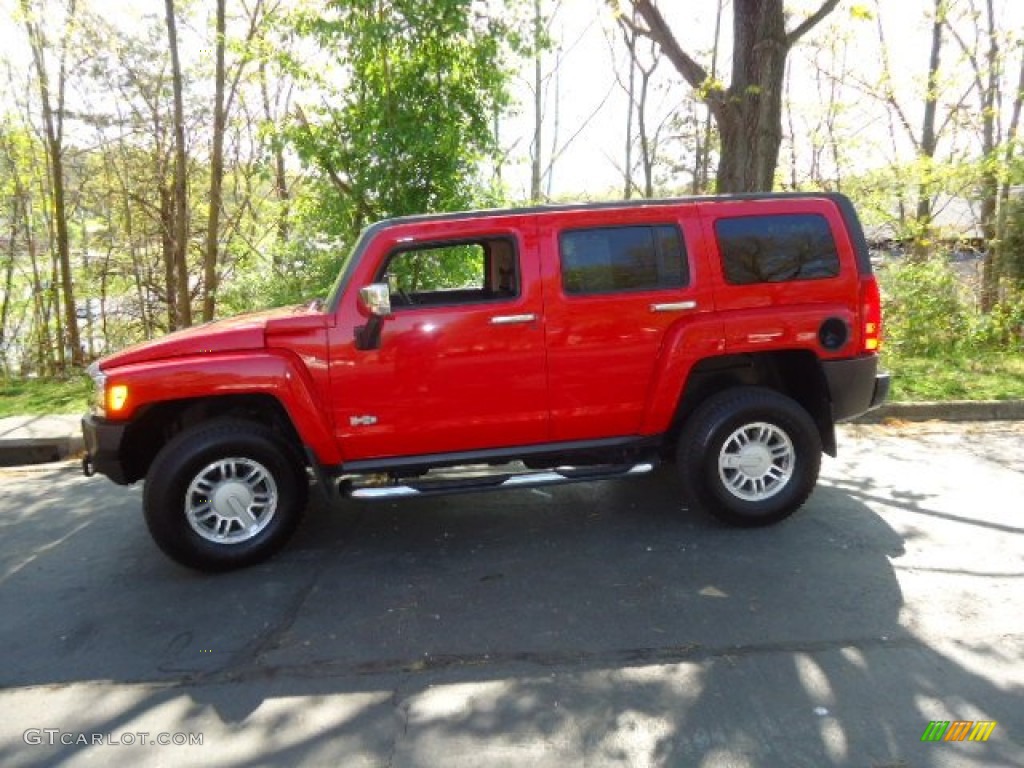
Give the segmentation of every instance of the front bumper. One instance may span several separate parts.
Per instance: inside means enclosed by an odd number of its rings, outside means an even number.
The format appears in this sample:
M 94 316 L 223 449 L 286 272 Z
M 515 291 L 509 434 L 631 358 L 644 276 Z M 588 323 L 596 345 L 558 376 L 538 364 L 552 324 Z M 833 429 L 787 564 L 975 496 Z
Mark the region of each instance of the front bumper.
M 82 430 L 86 453 L 83 459 L 83 472 L 87 477 L 97 473 L 103 474 L 116 483 L 126 485 L 130 483 L 121 460 L 121 447 L 127 426 L 127 424 L 108 421 L 93 414 L 87 414 L 82 419 Z
M 883 404 L 888 396 L 890 385 L 890 375 L 886 372 L 877 370 L 879 362 L 877 354 L 850 359 L 826 361 L 822 363 L 831 398 L 833 421 L 838 422 L 852 419 Z

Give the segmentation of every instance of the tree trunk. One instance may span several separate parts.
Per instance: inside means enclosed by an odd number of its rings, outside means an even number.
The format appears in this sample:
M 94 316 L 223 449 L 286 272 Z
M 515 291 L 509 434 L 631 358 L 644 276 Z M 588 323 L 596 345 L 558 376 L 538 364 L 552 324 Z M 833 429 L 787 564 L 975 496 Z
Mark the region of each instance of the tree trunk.
M 790 32 L 785 27 L 786 14 L 783 0 L 733 0 L 733 56 L 732 79 L 728 88 L 723 91 L 710 82 L 707 71 L 682 49 L 661 13 L 651 0 L 632 0 L 632 5 L 647 26 L 642 31 L 659 45 L 662 51 L 691 86 L 702 91 L 721 135 L 721 150 L 717 178 L 718 193 L 768 192 L 772 189 L 781 141 L 782 94 L 786 59 L 793 45 L 836 8 L 839 0 L 825 0 L 817 10 Z
M 35 336 L 36 357 L 34 371 L 38 373 L 48 374 L 52 373 L 53 365 L 53 346 L 50 338 L 49 315 L 49 309 L 46 303 L 46 292 L 41 275 L 34 235 L 29 217 L 27 215 L 23 222 L 26 246 L 30 262 L 32 283 L 33 307 L 33 325 Z
M 45 143 L 52 184 L 51 204 L 55 227 L 59 281 L 63 298 L 64 324 L 67 341 L 61 340 L 60 358 L 64 358 L 64 348 L 69 351 L 72 366 L 83 366 L 83 352 L 80 341 L 70 254 L 70 239 L 68 227 L 63 156 L 63 119 L 66 76 L 65 58 L 68 45 L 67 37 L 73 25 L 76 11 L 76 0 L 69 0 L 65 18 L 65 30 L 59 55 L 60 61 L 55 93 L 51 88 L 45 57 L 47 47 L 45 37 L 28 0 L 22 0 L 21 6 L 34 62 L 37 72 Z M 52 99 L 56 92 L 56 105 Z
M 637 63 L 636 54 L 636 46 L 638 35 L 634 25 L 628 24 L 620 24 L 629 57 L 629 67 L 627 93 L 626 133 L 624 147 L 623 188 L 623 198 L 627 200 L 631 199 L 633 190 L 632 170 L 633 166 L 632 150 L 633 146 L 633 122 L 635 106 L 635 84 Z
M 999 192 L 999 178 L 997 170 L 997 128 L 996 121 L 1001 70 L 1001 60 L 992 0 L 987 0 L 986 5 L 989 46 L 987 52 L 987 63 L 988 77 L 982 100 L 983 108 L 983 142 L 984 171 L 981 181 L 981 201 L 980 222 L 986 246 L 982 267 L 980 306 L 983 312 L 990 312 L 999 300 L 999 273 L 997 267 L 997 212 Z
M 735 0 L 733 32 L 735 49 L 733 59 L 732 84 L 727 90 L 718 123 L 722 139 L 722 151 L 718 168 L 717 181 L 719 193 L 770 191 L 774 183 L 774 174 L 781 144 L 782 88 L 788 51 L 782 0 Z
M 274 158 L 274 192 L 279 205 L 276 218 L 277 241 L 278 247 L 274 252 L 275 259 L 279 258 L 280 247 L 287 241 L 289 232 L 289 218 L 290 200 L 283 144 L 278 139 L 272 142 Z M 271 105 L 268 80 L 265 62 L 261 61 L 259 67 L 259 72 L 264 118 L 268 124 L 272 124 L 274 120 L 274 114 Z M 500 164 L 498 170 L 498 177 L 500 181 Z
M 2 302 L 0 302 L 0 364 L 4 373 L 7 373 L 8 331 L 16 252 L 16 244 L 18 221 L 20 217 L 21 199 L 17 193 L 11 196 L 11 210 L 8 235 L 8 250 L 4 271 Z
M 1011 190 L 1011 177 L 1006 173 L 1000 188 L 997 233 L 996 263 L 999 273 L 1004 276 L 1017 278 L 1024 277 L 1024 271 L 1011 267 L 1008 249 L 1005 242 L 1008 228 Z M 1012 167 L 1021 115 L 1024 104 L 1024 50 L 1022 50 L 1017 86 L 1011 112 L 1011 118 L 1004 141 L 1003 164 L 1007 170 Z M 1017 258 L 1024 262 L 1019 254 Z
M 695 192 L 704 193 L 708 191 L 710 178 L 710 166 L 712 131 L 712 113 L 710 109 L 706 113 L 701 141 L 697 153 L 697 172 L 695 176 Z M 713 82 L 717 77 L 717 73 L 724 0 L 718 0 L 716 10 L 714 40 L 711 55 L 711 61 L 710 76 Z
M 166 23 L 171 57 L 174 106 L 173 122 L 174 126 L 174 182 L 173 227 L 172 231 L 174 276 L 176 299 L 176 327 L 183 328 L 191 325 L 191 301 L 187 261 L 188 231 L 187 163 L 184 126 L 183 85 L 178 47 L 174 0 L 165 0 Z
M 534 61 L 534 132 L 532 145 L 531 182 L 531 202 L 535 203 L 541 201 L 542 170 L 542 138 L 543 106 L 542 89 L 543 85 L 542 68 L 542 29 L 541 0 L 534 0 L 534 17 L 533 21 L 534 47 L 533 53 Z
M 206 243 L 204 260 L 203 320 L 208 322 L 214 318 L 217 283 L 218 251 L 224 168 L 223 150 L 225 127 L 225 72 L 226 0 L 217 0 L 216 19 L 216 48 L 214 117 L 211 160 L 211 172 Z
M 54 350 L 56 355 L 56 368 L 49 373 L 65 373 L 67 365 L 67 351 L 65 343 L 64 326 L 59 309 L 61 303 L 60 280 L 60 262 L 59 255 L 51 252 L 50 276 L 49 280 L 50 306 L 53 307 L 54 316 L 56 346 Z
M 941 63 L 941 51 L 943 40 L 943 4 L 946 0 L 935 0 L 932 36 L 920 147 L 919 155 L 924 165 L 925 179 L 919 184 L 916 216 L 917 230 L 913 251 L 913 259 L 922 260 L 927 257 L 932 215 L 931 188 L 928 178 L 936 151 L 937 139 L 935 126 L 939 91 L 938 76 Z
M 175 218 L 173 189 L 162 185 L 159 190 L 160 200 L 159 214 L 160 218 L 161 246 L 162 261 L 164 268 L 164 283 L 168 320 L 168 330 L 175 330 L 178 326 L 177 293 L 174 235 Z
M 641 77 L 640 91 L 636 106 L 637 110 L 637 128 L 640 145 L 641 159 L 644 180 L 643 195 L 650 200 L 654 195 L 654 168 L 656 159 L 657 143 L 657 129 L 654 136 L 650 134 L 647 118 L 647 110 L 651 79 L 660 59 L 655 56 L 650 67 L 645 68 L 637 62 Z

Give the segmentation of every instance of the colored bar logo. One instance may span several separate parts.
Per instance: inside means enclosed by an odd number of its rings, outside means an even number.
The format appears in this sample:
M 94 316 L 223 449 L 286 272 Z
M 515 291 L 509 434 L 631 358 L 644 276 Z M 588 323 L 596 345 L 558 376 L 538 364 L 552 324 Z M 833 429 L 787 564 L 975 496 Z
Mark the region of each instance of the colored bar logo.
M 921 742 L 955 741 L 959 742 L 966 741 L 986 742 L 997 725 L 997 721 L 930 721 L 921 737 Z

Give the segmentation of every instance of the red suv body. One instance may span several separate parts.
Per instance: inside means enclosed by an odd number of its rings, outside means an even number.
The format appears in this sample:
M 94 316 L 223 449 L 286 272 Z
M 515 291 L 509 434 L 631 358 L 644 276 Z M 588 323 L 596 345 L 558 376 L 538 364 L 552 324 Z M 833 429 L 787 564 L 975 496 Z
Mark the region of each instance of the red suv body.
M 840 195 L 765 195 L 547 207 L 411 217 L 383 221 L 365 230 L 325 302 L 237 317 L 175 333 L 106 357 L 91 369 L 97 384 L 96 405 L 83 421 L 88 454 L 83 467 L 125 484 L 146 478 L 144 506 L 148 525 L 161 549 L 181 563 L 213 571 L 257 562 L 281 548 L 299 521 L 311 486 L 329 496 L 379 498 L 598 479 L 646 471 L 659 461 L 676 461 L 686 499 L 733 524 L 762 525 L 787 517 L 804 502 L 816 483 L 821 452 L 836 453 L 834 425 L 882 403 L 889 379 L 878 367 L 881 320 L 878 293 L 862 231 L 851 203 Z

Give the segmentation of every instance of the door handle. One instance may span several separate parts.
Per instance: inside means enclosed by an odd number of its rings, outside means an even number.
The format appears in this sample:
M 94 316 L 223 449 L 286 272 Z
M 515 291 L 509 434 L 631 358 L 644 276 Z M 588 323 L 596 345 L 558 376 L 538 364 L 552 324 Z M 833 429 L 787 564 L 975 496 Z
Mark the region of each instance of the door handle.
M 504 325 L 525 324 L 533 322 L 537 319 L 537 315 L 532 313 L 527 314 L 493 316 L 490 320 L 491 325 Z
M 697 308 L 697 302 L 692 300 L 670 303 L 654 303 L 650 305 L 651 312 L 671 312 L 692 310 Z

